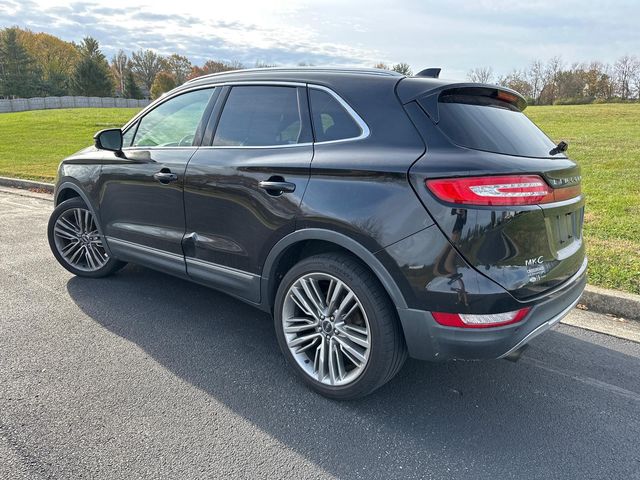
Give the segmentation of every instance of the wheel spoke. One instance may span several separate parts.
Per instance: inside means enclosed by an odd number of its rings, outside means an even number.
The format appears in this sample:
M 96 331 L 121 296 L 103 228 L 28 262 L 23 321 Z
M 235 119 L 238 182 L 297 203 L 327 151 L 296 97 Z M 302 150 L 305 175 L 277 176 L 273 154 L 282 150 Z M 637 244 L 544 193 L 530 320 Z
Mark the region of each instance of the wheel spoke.
M 329 368 L 330 380 L 331 384 L 335 384 L 343 378 L 345 374 L 345 370 L 342 355 L 339 351 L 337 345 L 332 339 L 329 343 Z
M 295 318 L 286 321 L 290 324 L 294 322 L 297 324 L 293 325 L 289 325 L 284 328 L 285 333 L 296 333 L 315 328 L 318 324 L 318 322 L 309 319 L 303 318 Z
M 75 264 L 77 260 L 79 260 L 84 250 L 84 248 L 82 245 L 81 247 L 77 249 L 74 253 L 68 260 L 71 264 Z
M 301 346 L 296 349 L 295 352 L 297 354 L 301 353 L 309 349 L 318 343 L 319 339 L 322 342 L 321 337 L 316 337 L 310 342 L 306 345 Z
M 92 256 L 89 248 L 85 244 L 84 248 L 85 254 L 85 259 L 88 265 L 91 269 L 96 269 L 96 267 L 95 262 Z
M 87 249 L 89 252 L 90 256 L 93 260 L 93 264 L 97 266 L 98 267 L 102 266 L 103 262 L 103 261 L 100 255 L 96 250 L 91 244 L 87 244 Z
M 70 231 L 76 234 L 80 234 L 81 233 L 77 226 L 75 225 L 68 219 L 63 216 L 60 216 L 57 221 L 56 223 L 66 228 Z
M 318 380 L 322 381 L 326 375 L 326 349 L 327 343 L 325 340 L 321 340 L 321 342 L 316 353 L 317 355 L 319 350 L 318 371 L 317 369 L 318 376 Z
M 69 232 L 69 231 L 59 223 L 54 226 L 54 231 L 58 236 L 67 240 L 77 240 L 77 235 L 74 233 Z
M 337 304 L 339 296 L 343 288 L 343 283 L 338 280 L 335 280 L 335 285 L 331 293 L 331 297 L 329 298 L 328 299 L 328 310 L 332 312 L 335 308 L 336 303 Z
M 335 327 L 341 335 L 348 340 L 364 348 L 369 348 L 368 336 L 365 329 L 365 333 L 361 333 L 356 330 L 350 331 L 348 324 L 343 327 Z
M 68 255 L 80 246 L 80 242 L 77 240 L 75 240 L 66 245 L 65 247 L 60 250 L 60 253 L 67 259 Z
M 321 337 L 321 334 L 317 333 L 313 333 L 313 334 L 304 335 L 304 336 L 297 337 L 293 340 L 289 342 L 288 341 L 288 346 L 291 347 L 296 347 L 310 341 L 315 339 Z
M 316 299 L 316 303 L 320 306 L 321 309 L 325 309 L 327 306 L 319 285 L 316 279 L 310 277 L 309 279 L 309 283 L 311 286 L 312 290 L 314 294 L 314 298 Z
M 346 314 L 342 315 L 342 318 L 343 320 L 349 318 L 352 313 L 356 311 L 359 307 L 358 303 L 356 302 L 355 301 L 353 305 L 350 309 Z
M 323 303 L 321 299 L 316 297 L 315 291 L 312 286 L 309 285 L 311 279 L 306 280 L 302 279 L 300 283 L 302 287 L 308 301 L 309 306 L 314 310 L 316 315 L 320 314 L 324 308 Z
M 84 227 L 83 231 L 86 233 L 87 233 L 91 230 L 90 225 L 91 215 L 89 211 L 85 209 L 84 214 Z
M 361 365 L 366 361 L 366 357 L 355 348 L 346 341 L 339 337 L 335 337 L 336 341 L 340 344 L 340 348 L 343 353 L 357 366 Z
M 338 318 L 342 316 L 342 312 L 348 307 L 351 301 L 355 301 L 355 296 L 350 290 L 345 296 L 343 300 L 338 308 L 335 312 L 335 317 Z
M 294 288 L 292 292 L 294 302 L 298 305 L 301 310 L 308 315 L 311 316 L 317 320 L 319 320 L 317 311 L 314 312 L 314 307 L 310 306 L 305 296 L 300 290 L 299 288 Z
M 83 230 L 82 226 L 81 211 L 78 209 L 74 209 L 73 212 L 76 226 L 77 226 L 79 232 L 81 233 Z

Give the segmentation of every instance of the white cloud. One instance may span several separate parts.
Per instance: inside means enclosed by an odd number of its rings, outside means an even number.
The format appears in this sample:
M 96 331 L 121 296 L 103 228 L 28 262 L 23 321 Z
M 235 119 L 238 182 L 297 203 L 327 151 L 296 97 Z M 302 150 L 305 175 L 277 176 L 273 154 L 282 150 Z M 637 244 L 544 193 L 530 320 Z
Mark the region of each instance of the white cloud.
M 84 1 L 40 0 L 29 6 L 29 1 L 0 0 L 0 26 L 17 25 L 51 32 L 69 40 L 78 40 L 85 35 L 97 36 L 108 55 L 119 49 L 153 48 L 164 53 L 177 51 L 199 62 L 207 58 L 238 59 L 250 65 L 257 60 L 282 64 L 295 64 L 302 61 L 323 64 L 371 65 L 377 61 L 410 63 L 416 70 L 430 66 L 443 66 L 445 75 L 460 78 L 471 67 L 490 64 L 497 73 L 505 73 L 515 67 L 523 67 L 533 59 L 561 55 L 568 63 L 596 59 L 611 62 L 624 53 L 640 54 L 640 37 L 637 33 L 636 20 L 640 14 L 640 2 L 624 0 L 604 2 L 587 2 L 575 0 L 532 0 L 520 3 L 509 0 L 451 0 L 446 2 L 431 0 L 397 0 L 393 2 L 377 0 L 261 1 L 203 2 L 199 0 L 160 1 L 110 0 L 108 7 L 101 3 Z

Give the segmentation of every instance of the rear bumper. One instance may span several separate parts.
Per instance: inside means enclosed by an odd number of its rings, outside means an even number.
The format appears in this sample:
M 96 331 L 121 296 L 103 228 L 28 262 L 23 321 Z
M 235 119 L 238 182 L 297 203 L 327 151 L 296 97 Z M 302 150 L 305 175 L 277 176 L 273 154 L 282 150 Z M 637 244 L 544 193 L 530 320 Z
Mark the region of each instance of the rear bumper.
M 482 329 L 467 329 L 442 326 L 436 322 L 430 312 L 413 309 L 398 309 L 410 357 L 417 359 L 435 361 L 442 361 L 454 359 L 475 360 L 501 358 L 516 350 L 560 321 L 577 304 L 586 284 L 586 271 L 587 263 L 586 258 L 579 271 L 560 287 L 531 303 L 522 302 L 522 306 L 530 306 L 532 310 L 523 322 L 502 327 Z

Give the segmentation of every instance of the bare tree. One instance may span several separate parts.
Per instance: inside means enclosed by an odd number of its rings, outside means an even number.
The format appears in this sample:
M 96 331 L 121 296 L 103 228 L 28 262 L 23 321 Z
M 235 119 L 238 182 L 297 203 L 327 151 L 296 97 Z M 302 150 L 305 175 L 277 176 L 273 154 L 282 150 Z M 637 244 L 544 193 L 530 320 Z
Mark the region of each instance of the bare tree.
M 132 64 L 131 68 L 137 80 L 146 88 L 149 93 L 157 74 L 165 68 L 166 62 L 164 58 L 151 50 L 141 50 L 132 54 Z
M 467 73 L 467 77 L 470 82 L 487 84 L 492 82 L 493 78 L 493 71 L 491 67 L 478 67 L 472 69 Z
M 378 62 L 372 67 L 374 68 L 388 70 L 392 69 L 385 63 L 383 62 Z
M 528 80 L 531 86 L 531 95 L 535 102 L 535 103 L 539 103 L 541 93 L 544 87 L 544 67 L 542 61 L 538 60 L 534 60 L 529 67 L 527 74 Z
M 257 60 L 254 65 L 254 68 L 270 68 L 277 67 L 277 64 L 272 64 L 265 61 L 259 60 Z
M 640 64 L 635 56 L 624 55 L 618 59 L 614 65 L 614 70 L 617 92 L 623 100 L 628 99 L 632 94 L 631 90 L 632 84 L 640 69 Z
M 511 73 L 503 77 L 498 80 L 498 84 L 506 87 L 516 91 L 523 95 L 523 96 L 531 98 L 532 96 L 532 87 L 528 80 L 525 72 L 523 71 L 513 70 Z
M 557 97 L 559 75 L 563 68 L 563 62 L 560 56 L 555 56 L 548 60 L 544 70 L 544 86 L 540 95 L 540 102 L 548 104 L 553 104 Z
M 130 68 L 130 61 L 126 53 L 121 49 L 117 53 L 112 59 L 111 64 L 111 70 L 113 75 L 116 82 L 116 88 L 119 94 L 124 96 L 126 79 L 128 73 Z
M 636 99 L 640 100 L 640 69 L 639 67 L 633 79 L 634 94 Z

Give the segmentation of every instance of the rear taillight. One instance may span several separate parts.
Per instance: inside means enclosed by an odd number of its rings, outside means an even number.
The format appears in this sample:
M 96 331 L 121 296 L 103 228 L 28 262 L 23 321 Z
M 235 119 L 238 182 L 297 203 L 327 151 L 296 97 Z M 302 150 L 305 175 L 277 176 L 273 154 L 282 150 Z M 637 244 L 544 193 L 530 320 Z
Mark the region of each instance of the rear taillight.
M 447 326 L 465 328 L 484 328 L 502 326 L 516 323 L 524 319 L 530 310 L 530 306 L 519 310 L 493 314 L 471 314 L 432 312 L 432 315 L 437 322 L 442 325 Z
M 549 203 L 576 197 L 580 194 L 580 186 L 554 189 L 547 184 L 539 175 L 511 175 L 504 176 L 468 177 L 427 180 L 426 185 L 431 192 L 439 199 L 449 203 L 485 206 L 498 206 L 531 205 Z

